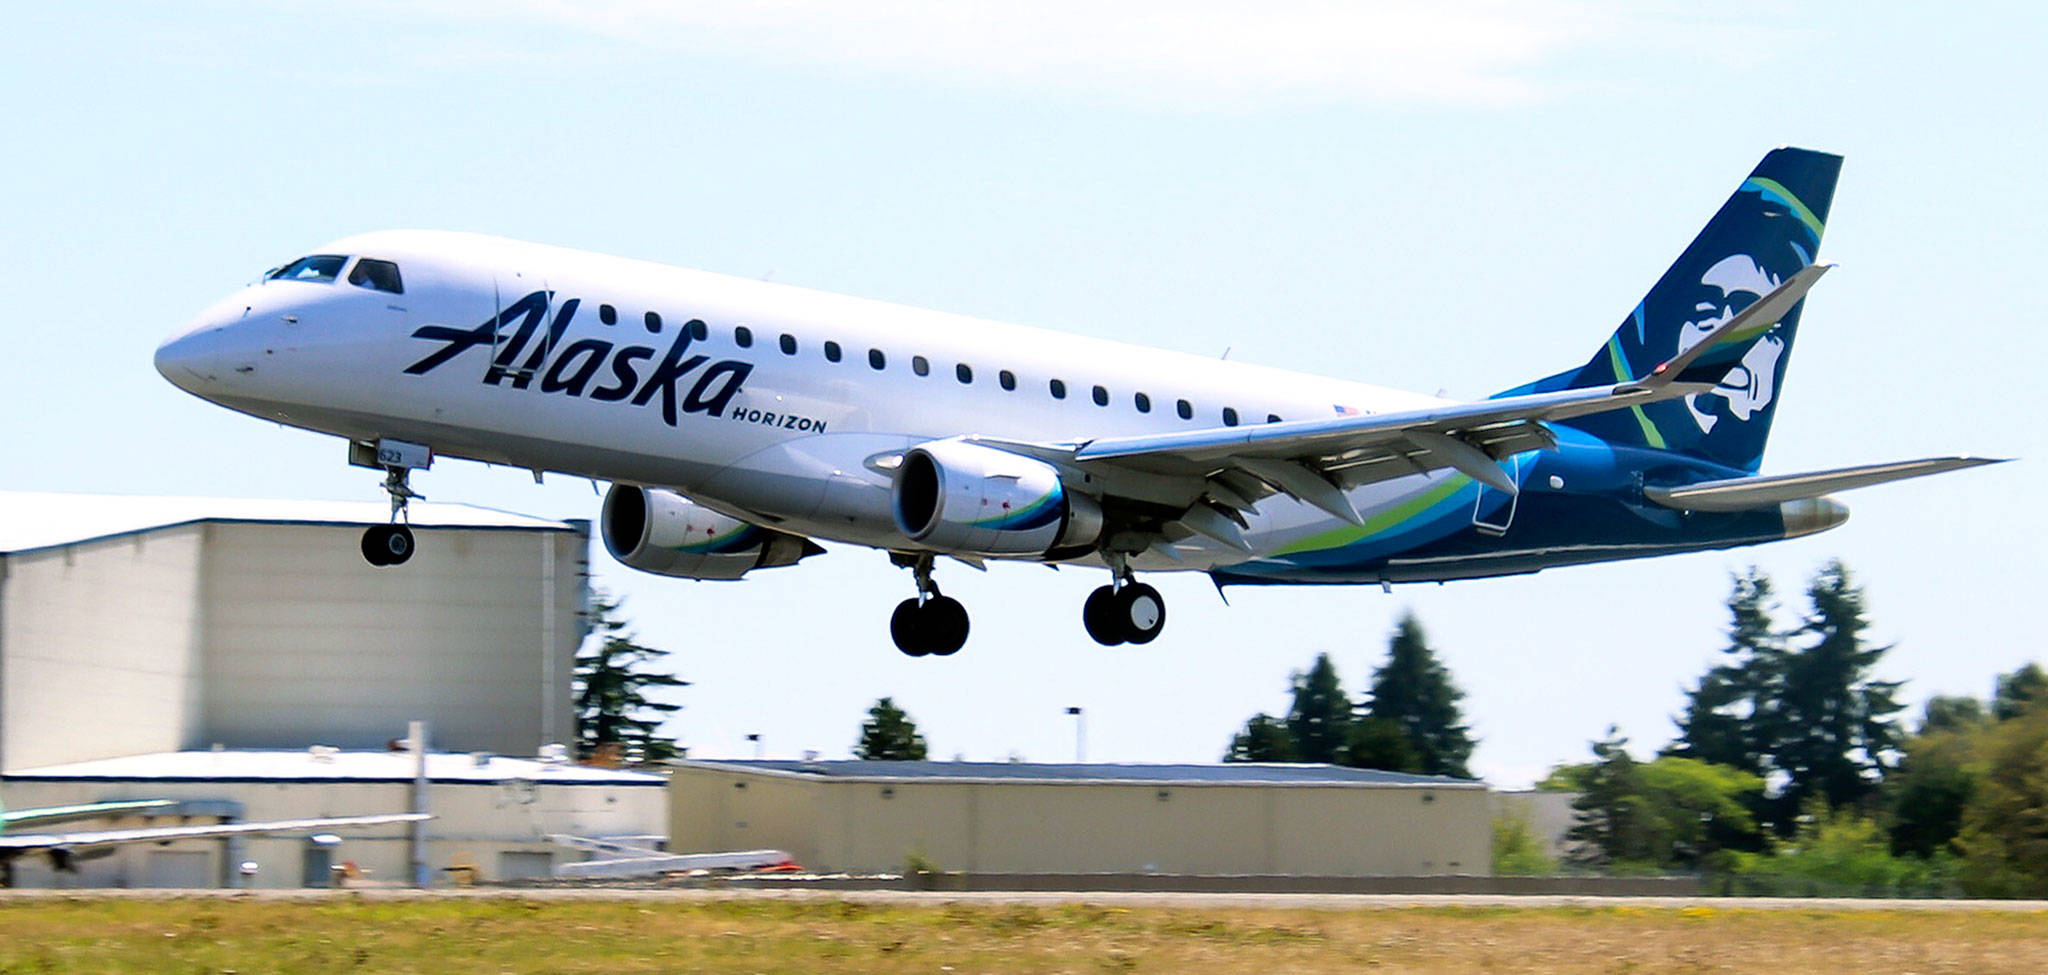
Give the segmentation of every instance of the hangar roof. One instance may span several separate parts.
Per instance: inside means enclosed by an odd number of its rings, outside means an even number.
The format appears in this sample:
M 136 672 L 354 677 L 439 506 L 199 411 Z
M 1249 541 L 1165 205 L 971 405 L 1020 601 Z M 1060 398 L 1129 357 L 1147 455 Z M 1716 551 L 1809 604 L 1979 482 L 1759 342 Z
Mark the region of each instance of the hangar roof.
M 238 750 L 155 753 L 12 771 L 0 776 L 0 781 L 266 782 L 289 783 L 339 782 L 410 783 L 414 772 L 413 757 L 407 752 L 353 751 L 319 748 L 304 750 Z M 427 753 L 427 776 L 433 784 L 490 784 L 524 779 L 540 784 L 642 786 L 663 786 L 667 779 L 659 775 L 493 755 L 481 763 L 470 753 Z
M 946 781 L 1123 784 L 1231 785 L 1484 787 L 1475 780 L 1313 764 L 1249 763 L 1195 764 L 1077 764 L 990 762 L 891 761 L 836 760 L 828 761 L 758 760 L 684 761 L 682 766 L 789 775 L 844 781 Z
M 383 501 L 319 501 L 0 492 L 0 555 L 121 536 L 198 522 L 352 525 L 382 524 L 389 520 L 389 504 Z M 409 523 L 417 527 L 438 527 L 574 531 L 577 525 L 464 504 L 414 502 L 409 508 Z

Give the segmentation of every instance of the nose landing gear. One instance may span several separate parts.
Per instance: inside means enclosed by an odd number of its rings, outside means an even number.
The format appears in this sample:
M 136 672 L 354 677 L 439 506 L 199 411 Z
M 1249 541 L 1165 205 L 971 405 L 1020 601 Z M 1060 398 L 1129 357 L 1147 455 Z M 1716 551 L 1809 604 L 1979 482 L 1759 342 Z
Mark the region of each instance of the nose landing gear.
M 892 614 L 890 628 L 892 639 L 900 651 L 909 656 L 917 657 L 929 655 L 950 656 L 964 646 L 970 629 L 968 613 L 958 601 L 940 593 L 932 576 L 933 555 L 921 553 L 905 561 L 903 557 L 891 556 L 895 560 L 912 568 L 919 593 L 917 597 L 900 602 Z
M 364 531 L 361 541 L 361 553 L 367 562 L 379 567 L 403 564 L 412 557 L 416 549 L 414 536 L 407 523 L 409 501 L 425 497 L 409 488 L 409 474 L 412 469 L 424 469 L 431 465 L 431 450 L 427 446 L 380 439 L 374 446 L 351 442 L 350 447 L 350 462 L 356 465 L 383 469 L 386 475 L 382 487 L 390 498 L 391 524 L 371 526 Z

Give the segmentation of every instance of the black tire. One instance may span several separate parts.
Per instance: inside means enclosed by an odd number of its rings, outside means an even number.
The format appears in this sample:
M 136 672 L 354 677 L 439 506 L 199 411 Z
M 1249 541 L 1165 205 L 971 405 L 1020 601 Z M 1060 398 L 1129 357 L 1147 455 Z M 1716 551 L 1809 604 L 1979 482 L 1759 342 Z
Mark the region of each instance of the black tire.
M 1116 591 L 1110 586 L 1102 586 L 1091 593 L 1084 604 L 1083 611 L 1084 627 L 1092 639 L 1104 646 L 1114 646 L 1126 642 L 1125 628 L 1121 623 Z
M 413 555 L 416 550 L 415 538 L 407 525 L 392 525 L 385 540 L 388 565 L 398 565 L 406 563 Z
M 970 626 L 968 613 L 960 602 L 949 597 L 939 596 L 926 601 L 921 611 L 923 617 L 922 624 L 930 653 L 939 656 L 949 656 L 959 651 L 968 638 Z
M 363 557 L 370 565 L 382 567 L 391 564 L 384 539 L 388 526 L 374 525 L 366 529 L 362 536 L 360 548 Z
M 929 654 L 931 650 L 926 638 L 926 618 L 917 600 L 913 598 L 900 602 L 892 614 L 890 622 L 890 634 L 897 648 L 907 656 L 920 657 Z
M 1147 644 L 1157 638 L 1164 626 L 1166 614 L 1163 598 L 1152 586 L 1132 582 L 1116 594 L 1115 600 L 1117 621 L 1123 628 L 1125 640 L 1133 644 Z

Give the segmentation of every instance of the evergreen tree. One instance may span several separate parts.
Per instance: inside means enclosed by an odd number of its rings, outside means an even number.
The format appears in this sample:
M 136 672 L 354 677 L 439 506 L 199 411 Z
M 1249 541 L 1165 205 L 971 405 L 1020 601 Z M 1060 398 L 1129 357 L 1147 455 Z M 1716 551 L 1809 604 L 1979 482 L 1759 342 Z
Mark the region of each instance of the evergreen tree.
M 927 744 L 908 715 L 888 697 L 883 697 L 869 710 L 867 720 L 863 723 L 854 751 L 855 758 L 873 761 L 923 761 L 927 756 Z
M 1292 762 L 1297 760 L 1291 733 L 1282 721 L 1264 713 L 1253 715 L 1242 731 L 1235 735 L 1223 760 L 1227 762 Z
M 1786 659 L 1786 645 L 1774 625 L 1771 581 L 1752 565 L 1744 574 L 1735 577 L 1727 603 L 1730 619 L 1724 661 L 1710 669 L 1688 695 L 1686 714 L 1677 720 L 1680 736 L 1665 750 L 1668 754 L 1735 768 L 1755 774 L 1764 772 L 1774 730 L 1772 726 Z
M 2012 673 L 1998 676 L 1991 709 L 1994 717 L 2002 721 L 2018 717 L 2038 703 L 2048 699 L 2048 675 L 2037 662 L 2030 662 Z
M 1390 718 L 1367 715 L 1354 721 L 1344 757 L 1344 764 L 1352 767 L 1421 774 L 1426 770 L 1405 728 L 1398 722 Z
M 619 613 L 622 602 L 594 590 L 588 612 L 590 631 L 585 643 L 592 649 L 575 657 L 572 685 L 577 713 L 578 754 L 585 759 L 616 749 L 619 758 L 658 761 L 674 757 L 679 753 L 673 739 L 653 734 L 665 715 L 680 710 L 680 706 L 651 700 L 646 693 L 651 689 L 688 686 L 688 682 L 665 673 L 648 672 L 645 668 L 668 654 L 664 651 L 638 644 Z
M 1609 727 L 1606 739 L 1592 743 L 1595 760 L 1582 777 L 1582 793 L 1571 803 L 1575 813 L 1574 824 L 1567 833 L 1567 840 L 1573 845 L 1571 857 L 1578 862 L 1605 867 L 1628 863 L 1656 862 L 1662 858 L 1656 846 L 1642 796 L 1643 787 L 1638 764 L 1626 750 L 1627 740 L 1614 725 Z
M 1345 694 L 1328 653 L 1320 653 L 1308 671 L 1295 673 L 1291 679 L 1292 703 L 1285 721 L 1299 761 L 1315 763 L 1336 763 L 1340 761 L 1349 738 L 1352 715 L 1351 703 Z
M 1429 774 L 1471 777 L 1466 765 L 1474 746 L 1457 705 L 1463 695 L 1428 644 L 1422 628 L 1412 613 L 1404 613 L 1390 641 L 1388 662 L 1375 672 L 1363 721 L 1355 739 L 1364 747 L 1378 746 L 1378 755 L 1353 755 L 1350 764 L 1362 764 L 1371 759 Z M 1411 759 L 1403 762 L 1399 748 L 1387 743 L 1387 729 L 1398 729 Z
M 1867 646 L 1864 596 L 1840 561 L 1830 561 L 1807 587 L 1813 609 L 1800 632 L 1812 641 L 1788 655 L 1781 695 L 1772 718 L 1771 764 L 1789 778 L 1775 801 L 1779 830 L 1785 831 L 1809 797 L 1820 796 L 1830 807 L 1868 804 L 1874 799 L 1881 777 L 1895 763 L 1900 736 L 1894 715 L 1904 707 L 1896 699 L 1897 682 L 1874 681 L 1870 673 L 1888 648 Z

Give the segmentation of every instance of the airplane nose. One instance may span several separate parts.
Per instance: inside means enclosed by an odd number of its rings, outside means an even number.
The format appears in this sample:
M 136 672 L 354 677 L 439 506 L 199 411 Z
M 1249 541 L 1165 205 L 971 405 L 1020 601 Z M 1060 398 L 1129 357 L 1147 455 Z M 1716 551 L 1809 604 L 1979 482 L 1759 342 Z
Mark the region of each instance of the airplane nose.
M 155 367 L 166 380 L 190 392 L 197 392 L 203 387 L 218 382 L 222 359 L 220 329 L 210 325 L 201 325 L 169 338 L 157 348 L 154 358 Z

